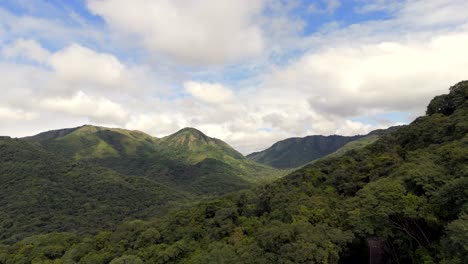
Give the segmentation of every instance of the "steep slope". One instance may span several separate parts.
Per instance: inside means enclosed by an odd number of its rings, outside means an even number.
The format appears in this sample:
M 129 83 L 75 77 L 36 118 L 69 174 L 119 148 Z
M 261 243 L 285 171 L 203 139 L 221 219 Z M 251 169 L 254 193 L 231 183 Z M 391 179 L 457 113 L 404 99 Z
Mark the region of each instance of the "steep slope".
M 325 159 L 305 167 L 272 184 L 250 191 L 245 191 L 172 213 L 163 219 L 146 222 L 130 222 L 122 225 L 113 232 L 105 232 L 93 238 L 79 238 L 70 234 L 61 234 L 60 241 L 65 241 L 57 254 L 50 256 L 50 246 L 57 243 L 57 234 L 43 237 L 32 237 L 11 247 L 4 248 L 0 256 L 5 262 L 21 259 L 25 261 L 59 259 L 64 262 L 101 263 L 131 259 L 137 263 L 258 263 L 368 263 L 371 258 L 373 263 L 465 263 L 468 258 L 467 242 L 468 212 L 468 82 L 462 82 L 450 88 L 450 94 L 437 97 L 428 105 L 427 115 L 359 150 L 349 151 L 340 157 Z M 34 254 L 27 249 L 36 244 Z
M 341 155 L 350 150 L 355 149 L 359 149 L 372 143 L 382 136 L 389 133 L 397 130 L 401 126 L 395 126 L 385 129 L 381 129 L 375 130 L 366 135 L 359 135 L 350 137 L 334 135 L 330 136 L 323 136 L 319 135 L 309 136 L 302 138 L 291 138 L 280 141 L 274 144 L 269 148 L 263 151 L 257 152 L 247 155 L 248 159 L 277 168 L 297 168 L 311 162 L 327 156 L 336 156 Z
M 248 158 L 257 162 L 279 168 L 296 168 L 314 160 L 318 159 L 334 152 L 349 142 L 353 141 L 364 136 L 358 136 L 348 137 L 335 135 L 329 136 L 323 136 L 317 135 L 315 136 L 309 136 L 302 138 L 291 138 L 280 141 L 274 144 L 269 148 L 260 152 L 257 152 L 247 155 Z
M 372 131 L 368 134 L 358 139 L 352 141 L 346 144 L 334 152 L 322 158 L 337 157 L 344 155 L 347 152 L 353 150 L 358 150 L 363 148 L 377 141 L 381 137 L 393 132 L 405 126 L 395 126 L 385 129 L 380 129 Z
M 107 128 L 88 125 L 75 128 L 63 129 L 45 132 L 34 136 L 23 138 L 24 140 L 41 143 L 47 150 L 72 158 L 79 160 L 84 159 L 102 159 L 114 157 L 127 156 L 148 152 L 154 149 L 154 143 L 158 140 L 140 131 L 133 131 L 116 128 Z
M 210 159 L 217 160 L 227 165 L 235 171 L 236 175 L 249 182 L 255 183 L 266 182 L 276 179 L 286 174 L 286 171 L 277 170 L 271 167 L 249 160 L 240 153 L 224 142 L 218 139 L 209 137 L 198 130 L 193 128 L 185 128 L 158 141 L 158 145 L 163 149 L 170 152 L 176 157 L 190 164 L 195 164 L 206 159 Z
M 232 160 L 242 160 L 244 159 L 243 155 L 238 152 L 224 142 L 218 139 L 209 137 L 204 134 L 200 131 L 194 128 L 184 128 L 177 132 L 161 139 L 158 143 L 159 146 L 174 151 L 177 156 L 193 164 L 197 163 L 207 158 L 215 159 L 229 163 Z
M 35 233 L 44 233 L 56 231 L 69 231 L 91 233 L 103 228 L 108 228 L 125 219 L 152 215 L 160 213 L 173 201 L 186 199 L 185 195 L 167 187 L 145 178 L 129 178 L 109 169 L 80 162 L 71 161 L 50 153 L 38 146 L 24 141 L 3 137 L 0 141 L 0 181 L 1 185 L 0 202 L 0 239 L 13 241 Z
M 78 128 L 46 132 L 32 137 L 24 138 L 26 140 L 38 143 L 47 150 L 67 157 L 97 164 L 110 168 L 124 174 L 138 177 L 145 176 L 176 189 L 199 195 L 217 195 L 250 187 L 258 182 L 271 180 L 282 175 L 280 171 L 248 160 L 221 140 L 208 137 L 198 130 L 191 128 L 187 128 L 164 138 L 158 139 L 139 131 L 131 131 L 122 129 L 99 127 L 86 125 Z

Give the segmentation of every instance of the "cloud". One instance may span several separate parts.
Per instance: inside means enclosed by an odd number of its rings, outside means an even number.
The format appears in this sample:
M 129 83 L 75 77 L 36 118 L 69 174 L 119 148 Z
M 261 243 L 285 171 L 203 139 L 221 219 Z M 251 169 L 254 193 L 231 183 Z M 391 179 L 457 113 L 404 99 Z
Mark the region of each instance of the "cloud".
M 308 12 L 312 13 L 321 14 L 325 13 L 330 14 L 332 14 L 342 5 L 341 0 L 321 0 L 323 7 L 321 7 L 317 4 L 319 3 L 313 3 L 308 6 Z
M 134 129 L 144 131 L 158 137 L 163 137 L 173 133 L 183 127 L 187 126 L 184 122 L 183 117 L 179 115 L 174 115 L 174 113 L 167 113 L 161 112 L 159 113 L 144 113 L 133 115 L 130 119 L 125 126 L 128 129 Z
M 340 46 L 308 53 L 298 60 L 273 74 L 268 82 L 271 87 L 294 87 L 308 98 L 310 107 L 322 115 L 335 115 L 345 117 L 350 117 L 387 111 L 420 111 L 434 95 L 445 92 L 446 88 L 452 84 L 465 78 L 468 70 L 468 53 L 465 47 L 468 46 L 468 32 L 442 35 L 423 41 L 384 42 L 375 44 L 363 44 L 357 47 Z
M 136 39 L 142 41 L 146 48 L 155 53 L 168 55 L 180 61 L 195 64 L 217 64 L 235 61 L 248 57 L 259 55 L 263 50 L 265 45 L 262 30 L 256 20 L 263 10 L 266 0 L 219 0 L 215 1 L 207 0 L 174 1 L 164 0 L 136 0 L 132 1 L 120 0 L 87 0 L 87 6 L 94 14 L 102 16 L 113 29 L 130 35 L 132 41 Z
M 405 3 L 404 4 L 405 0 L 397 0 L 399 1 L 391 0 L 357 0 L 356 2 L 360 3 L 361 4 L 354 8 L 357 13 L 385 12 L 394 12 L 399 9 L 403 7 Z
M 184 83 L 185 90 L 191 95 L 195 98 L 204 102 L 215 104 L 219 104 L 226 103 L 233 100 L 234 96 L 233 91 L 225 87 L 221 84 L 216 84 L 201 82 L 188 81 Z
M 460 0 L 396 1 L 375 1 L 359 0 L 356 12 L 386 12 L 385 18 L 346 25 L 335 21 L 306 36 L 302 33 L 309 26 L 297 14 L 306 10 L 298 10 L 300 1 L 265 0 L 245 1 L 223 1 L 193 0 L 156 1 L 90 0 L 87 8 L 104 18 L 109 28 L 99 33 L 125 38 L 127 43 L 104 42 L 110 46 L 88 43 L 76 32 L 61 39 L 54 45 L 43 39 L 48 25 L 55 34 L 66 33 L 49 20 L 17 16 L 4 18 L 0 9 L 0 32 L 8 34 L 8 38 L 1 41 L 0 77 L 0 118 L 7 121 L 0 131 L 16 132 L 45 130 L 47 121 L 53 120 L 53 128 L 80 125 L 85 122 L 101 125 L 111 124 L 144 131 L 157 136 L 164 136 L 186 126 L 195 126 L 211 136 L 223 139 L 244 153 L 264 149 L 279 139 L 316 134 L 363 134 L 374 129 L 396 124 L 407 116 L 415 116 L 424 112 L 425 106 L 433 96 L 446 92 L 449 86 L 465 78 L 468 71 L 468 20 L 464 14 L 468 3 Z M 328 1 L 329 5 L 316 5 L 323 10 L 336 10 L 338 1 Z M 135 43 L 142 43 L 146 49 L 125 49 Z M 392 112 L 399 112 L 399 118 L 381 118 Z M 19 37 L 12 32 L 14 21 L 18 22 Z M 27 122 L 17 122 L 31 117 Z
M 30 88 L 42 85 L 41 90 L 51 92 L 62 94 L 70 94 L 79 90 L 87 92 L 102 94 L 108 93 L 111 90 L 123 93 L 140 93 L 146 89 L 151 89 L 156 92 L 161 92 L 165 89 L 158 85 L 158 81 L 149 73 L 150 69 L 144 65 L 126 65 L 113 54 L 103 52 L 99 52 L 79 44 L 73 43 L 56 51 L 51 52 L 46 49 L 37 41 L 30 39 L 19 39 L 0 48 L 0 60 L 2 57 L 12 66 L 9 70 L 14 76 L 17 71 L 25 71 L 26 68 L 35 75 L 44 75 L 35 81 L 31 81 L 27 84 L 27 80 L 32 79 L 28 74 L 22 77 L 24 85 L 30 85 Z M 5 77 L 13 82 L 18 83 L 22 80 L 14 80 L 8 76 Z
M 453 26 L 459 23 L 466 23 L 467 21 L 464 10 L 468 9 L 468 2 L 464 0 L 433 0 L 429 1 L 419 0 L 414 1 L 407 1 L 398 11 L 396 16 L 404 22 L 408 22 L 420 27 L 434 27 Z
M 55 70 L 59 77 L 71 82 L 90 82 L 102 85 L 116 85 L 122 81 L 122 76 L 125 70 L 125 66 L 113 55 L 105 53 L 98 53 L 92 50 L 77 44 L 73 44 L 53 54 L 50 59 L 50 64 Z
M 89 117 L 92 121 L 96 122 L 116 124 L 125 124 L 128 114 L 121 105 L 114 102 L 106 98 L 90 96 L 80 91 L 72 97 L 68 98 L 63 97 L 47 98 L 43 100 L 39 103 L 41 107 L 49 111 L 72 114 L 70 115 Z
M 382 12 L 386 12 L 392 15 L 396 21 L 398 21 L 404 25 L 412 27 L 431 27 L 432 30 L 440 27 L 457 25 L 457 23 L 466 23 L 466 18 L 464 10 L 468 9 L 468 2 L 464 0 L 400 0 L 396 1 L 390 0 L 358 0 L 363 3 L 354 10 L 359 13 Z
M 57 7 L 52 13 L 50 8 L 46 7 L 37 8 L 41 5 L 51 5 L 45 1 L 36 1 L 32 2 L 28 1 L 27 4 L 29 11 L 25 14 L 21 13 L 22 8 L 18 8 L 15 13 L 6 9 L 0 4 L 0 31 L 2 34 L 2 41 L 10 41 L 22 38 L 27 39 L 34 39 L 42 43 L 47 43 L 52 47 L 60 47 L 72 42 L 81 43 L 88 43 L 96 45 L 109 43 L 105 41 L 107 34 L 98 25 L 91 23 L 79 23 L 67 21 L 67 19 L 75 19 L 76 14 L 72 15 Z M 30 8 L 33 4 L 36 8 Z
M 2 106 L 0 106 L 0 119 L 4 121 L 6 120 L 15 121 L 27 121 L 35 119 L 38 117 L 38 114 L 33 112 L 27 112 L 23 110 L 19 109 L 14 109 Z
M 38 62 L 42 62 L 47 61 L 50 56 L 50 52 L 42 47 L 37 41 L 33 40 L 20 38 L 12 44 L 4 47 L 2 50 L 2 55 L 8 58 L 12 58 L 17 57 L 35 61 Z

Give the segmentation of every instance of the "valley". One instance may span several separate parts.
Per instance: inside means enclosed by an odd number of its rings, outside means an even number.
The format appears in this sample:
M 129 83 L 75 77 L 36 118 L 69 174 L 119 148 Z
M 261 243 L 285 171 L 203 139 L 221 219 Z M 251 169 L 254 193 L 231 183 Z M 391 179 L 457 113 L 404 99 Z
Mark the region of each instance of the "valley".
M 435 97 L 429 104 L 425 115 L 417 118 L 411 124 L 352 138 L 316 136 L 283 140 L 265 151 L 245 157 L 221 140 L 212 138 L 193 128 L 186 128 L 166 137 L 155 138 L 142 132 L 86 125 L 81 127 L 46 132 L 35 136 L 17 139 L 2 136 L 0 143 L 1 212 L 0 217 L 0 264 L 19 263 L 366 263 L 371 253 L 390 263 L 463 263 L 468 257 L 466 248 L 468 216 L 468 81 L 451 86 L 449 93 Z M 368 244 L 374 244 L 377 251 L 370 250 Z

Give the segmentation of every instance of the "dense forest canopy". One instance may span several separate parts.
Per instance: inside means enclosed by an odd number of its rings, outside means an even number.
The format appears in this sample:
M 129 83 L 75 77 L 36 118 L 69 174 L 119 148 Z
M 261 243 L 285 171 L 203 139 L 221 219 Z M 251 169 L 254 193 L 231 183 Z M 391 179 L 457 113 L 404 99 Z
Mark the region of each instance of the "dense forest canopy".
M 145 221 L 133 220 L 91 236 L 75 232 L 55 232 L 28 237 L 18 242 L 0 247 L 0 263 L 215 263 L 367 263 L 371 257 L 374 263 L 439 263 L 464 264 L 468 258 L 468 82 L 462 82 L 450 88 L 450 93 L 436 97 L 429 104 L 426 115 L 418 118 L 409 125 L 383 136 L 372 144 L 357 150 L 351 150 L 340 156 L 331 156 L 304 167 L 273 183 L 242 191 L 169 212 L 166 216 Z

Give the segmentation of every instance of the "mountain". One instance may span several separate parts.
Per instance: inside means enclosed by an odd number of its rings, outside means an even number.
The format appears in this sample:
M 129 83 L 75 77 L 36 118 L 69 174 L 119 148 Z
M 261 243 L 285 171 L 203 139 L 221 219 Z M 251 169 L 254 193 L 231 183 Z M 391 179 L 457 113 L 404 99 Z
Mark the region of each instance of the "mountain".
M 176 201 L 189 200 L 187 195 L 147 178 L 128 177 L 106 168 L 91 164 L 70 160 L 46 151 L 40 146 L 21 140 L 2 137 L 0 141 L 0 181 L 1 185 L 0 202 L 0 240 L 15 241 L 29 235 L 39 233 L 71 231 L 79 233 L 92 233 L 105 228 L 109 228 L 125 219 L 152 216 L 160 214 L 172 203 Z
M 200 131 L 193 128 L 185 128 L 169 136 L 158 139 L 142 132 L 115 128 L 98 127 L 89 125 L 79 127 L 45 132 L 31 137 L 24 138 L 24 140 L 37 143 L 48 151 L 74 159 L 88 162 L 109 168 L 125 175 L 129 175 L 138 177 L 143 176 L 151 179 L 178 190 L 199 195 L 217 195 L 248 188 L 261 182 L 270 181 L 285 174 L 285 172 L 260 164 L 250 161 L 223 141 L 207 136 Z
M 250 190 L 246 190 L 174 211 L 162 218 L 146 221 L 125 222 L 113 231 L 104 231 L 93 237 L 85 237 L 70 233 L 57 233 L 30 237 L 11 246 L 0 247 L 0 262 L 7 263 L 49 262 L 62 263 L 289 263 L 465 263 L 468 258 L 468 136 L 468 82 L 462 82 L 450 88 L 450 94 L 435 97 L 429 104 L 426 115 L 360 149 L 347 152 L 342 156 L 323 159 L 302 168 L 275 182 Z
M 207 136 L 200 131 L 194 128 L 184 128 L 173 134 L 163 138 L 158 141 L 158 145 L 164 148 L 173 150 L 177 156 L 192 164 L 195 164 L 207 158 L 216 159 L 228 163 L 232 160 L 243 160 L 245 159 L 243 155 L 221 140 Z
M 29 235 L 57 231 L 73 231 L 79 233 L 92 233 L 103 228 L 110 228 L 125 219 L 141 218 L 162 214 L 170 206 L 200 199 L 204 196 L 215 196 L 255 186 L 262 179 L 279 176 L 279 171 L 250 161 L 221 140 L 208 137 L 198 130 L 187 128 L 165 138 L 158 139 L 139 131 L 85 125 L 80 127 L 50 131 L 22 139 L 0 138 L 0 177 L 2 189 L 0 211 L 0 240 L 15 241 Z M 254 179 L 257 173 L 272 172 L 264 178 Z
M 34 136 L 22 138 L 25 140 L 33 142 L 38 142 L 48 150 L 70 158 L 81 160 L 101 159 L 125 156 L 137 155 L 142 152 L 146 153 L 154 149 L 153 145 L 158 139 L 139 131 L 133 131 L 116 128 L 107 128 L 88 125 L 79 127 L 56 130 L 45 132 Z
M 265 150 L 247 155 L 248 159 L 277 168 L 297 168 L 311 161 L 318 159 L 334 152 L 349 142 L 353 141 L 362 137 L 363 136 L 356 136 L 350 137 L 334 135 L 330 136 L 325 136 L 318 135 L 314 136 L 309 136 L 302 138 L 291 138 L 280 141 L 272 145 L 272 146 Z
M 288 169 L 297 168 L 306 164 L 312 161 L 317 160 L 328 155 L 334 155 L 335 151 L 338 155 L 349 150 L 363 147 L 373 142 L 383 135 L 392 132 L 400 127 L 397 126 L 386 129 L 380 129 L 373 131 L 366 135 L 349 136 L 342 136 L 336 135 L 328 136 L 316 135 L 299 138 L 289 138 L 278 142 L 265 150 L 247 155 L 247 158 L 263 164 L 282 169 Z
M 284 175 L 287 171 L 278 170 L 271 167 L 250 160 L 224 142 L 218 139 L 209 137 L 198 130 L 193 128 L 185 128 L 158 141 L 158 145 L 164 149 L 172 152 L 174 156 L 190 164 L 196 164 L 206 159 L 214 159 L 228 165 L 236 171 L 236 175 L 249 182 L 256 183 L 264 183 L 280 177 Z
M 399 129 L 404 126 L 393 126 L 386 129 L 379 129 L 372 131 L 366 135 L 358 139 L 351 141 L 340 148 L 334 152 L 322 158 L 334 157 L 338 157 L 343 155 L 347 152 L 353 150 L 358 150 L 363 148 L 375 142 L 381 137 L 393 132 Z

